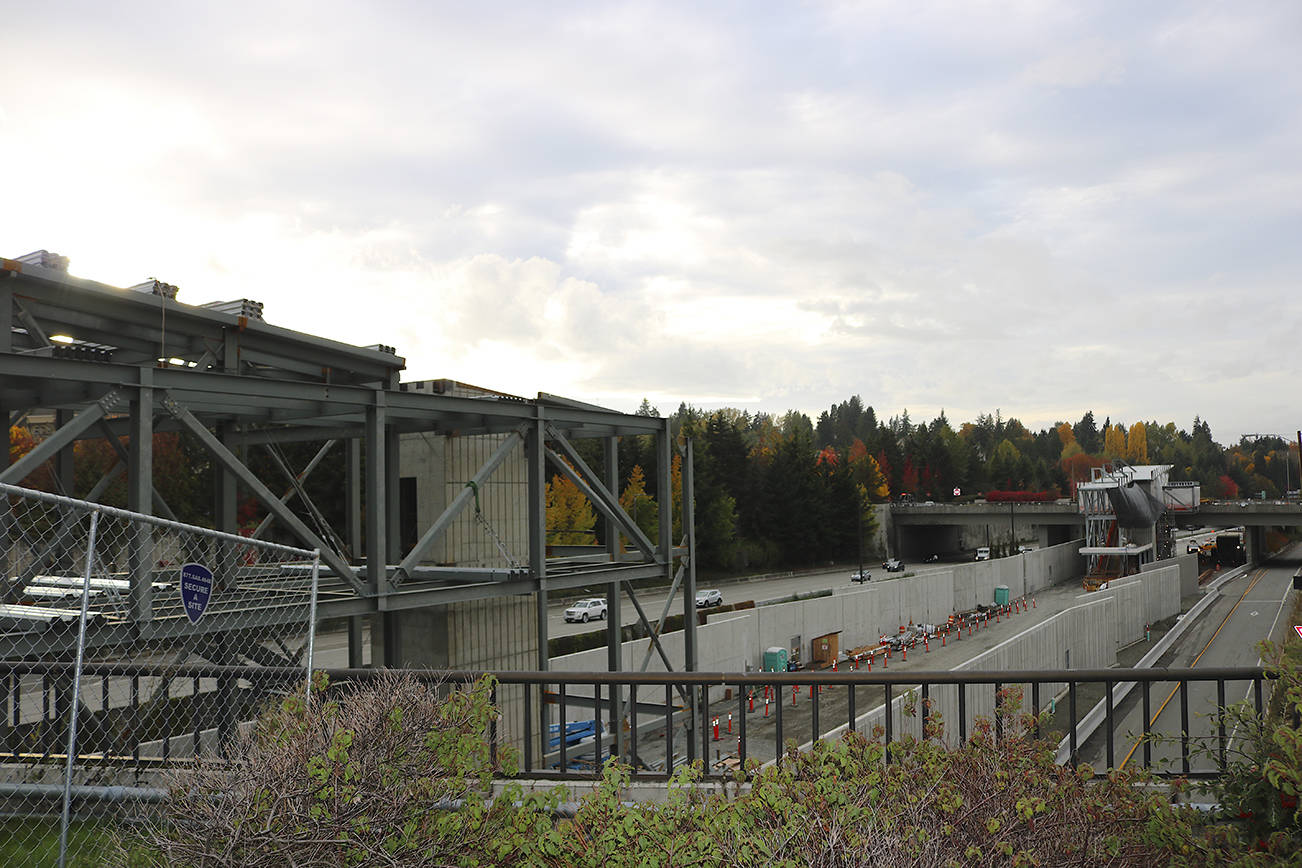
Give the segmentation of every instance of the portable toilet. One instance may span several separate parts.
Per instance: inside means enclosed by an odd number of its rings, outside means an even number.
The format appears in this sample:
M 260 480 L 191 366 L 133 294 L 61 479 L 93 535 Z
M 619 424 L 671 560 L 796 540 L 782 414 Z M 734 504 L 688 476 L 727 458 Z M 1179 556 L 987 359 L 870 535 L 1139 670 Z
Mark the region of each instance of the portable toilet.
M 995 587 L 994 601 L 996 605 L 1006 605 L 1009 601 L 1009 587 L 1005 585 L 1000 585 Z
M 787 671 L 788 656 L 788 651 L 785 647 L 779 646 L 774 646 L 766 649 L 763 655 L 763 671 L 768 672 L 783 672 Z

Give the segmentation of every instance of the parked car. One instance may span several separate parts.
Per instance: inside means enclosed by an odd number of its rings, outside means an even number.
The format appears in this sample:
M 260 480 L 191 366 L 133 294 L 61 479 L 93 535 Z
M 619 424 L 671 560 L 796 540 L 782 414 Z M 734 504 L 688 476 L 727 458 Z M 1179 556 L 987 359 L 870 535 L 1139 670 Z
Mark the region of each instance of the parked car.
M 871 575 L 869 571 L 865 569 L 859 570 L 850 573 L 851 582 L 861 583 L 866 582 L 871 580 Z
M 940 556 L 934 553 L 925 557 L 923 560 L 924 563 L 934 563 L 940 561 Z
M 975 561 L 981 561 L 990 560 L 991 552 L 990 547 L 983 546 L 976 549 Z
M 889 572 L 899 572 L 904 570 L 904 565 L 902 561 L 896 558 L 892 558 L 883 563 L 883 567 Z
M 721 592 L 716 589 L 707 589 L 698 591 L 695 598 L 695 604 L 697 608 L 720 606 L 724 603 Z
M 603 598 L 593 598 L 579 601 L 564 611 L 564 621 L 569 622 L 587 622 L 594 619 L 600 619 L 604 620 L 607 616 L 607 601 Z
M 1196 544 L 1192 543 L 1187 545 L 1187 553 L 1197 553 L 1200 551 L 1200 547 Z

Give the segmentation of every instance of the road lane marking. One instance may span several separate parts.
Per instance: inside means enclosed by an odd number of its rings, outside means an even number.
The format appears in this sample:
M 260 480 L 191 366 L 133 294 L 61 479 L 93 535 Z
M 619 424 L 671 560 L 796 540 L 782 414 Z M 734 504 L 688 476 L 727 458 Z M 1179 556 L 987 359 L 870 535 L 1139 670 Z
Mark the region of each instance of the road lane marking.
M 1217 637 L 1247 595 L 1266 574 L 1264 567 L 1256 573 L 1246 589 L 1203 648 L 1187 668 L 1193 669 L 1199 660 Z M 1148 728 L 1150 732 L 1157 719 L 1170 701 L 1180 689 L 1178 683 L 1151 718 L 1148 724 Z M 1123 770 L 1142 742 L 1143 735 L 1132 747 L 1117 770 Z

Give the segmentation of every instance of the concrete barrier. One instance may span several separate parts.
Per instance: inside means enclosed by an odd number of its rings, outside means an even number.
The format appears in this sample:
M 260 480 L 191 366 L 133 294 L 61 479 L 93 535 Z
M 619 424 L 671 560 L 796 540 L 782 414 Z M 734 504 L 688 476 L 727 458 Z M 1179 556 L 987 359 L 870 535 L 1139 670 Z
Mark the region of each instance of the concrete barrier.
M 1220 589 L 1228 582 L 1244 574 L 1248 567 L 1241 566 L 1228 571 L 1209 586 L 1205 594 L 1153 647 L 1137 664 L 1134 668 L 1150 668 L 1199 619 L 1220 595 Z M 1081 745 L 1095 733 L 1106 717 L 1106 699 L 1099 701 L 1079 722 L 1077 728 L 1077 745 Z M 1135 687 L 1134 682 L 1127 682 L 1113 687 L 1112 702 L 1114 709 L 1124 700 Z M 1064 765 L 1070 757 L 1070 737 L 1064 737 L 1057 748 L 1056 762 Z

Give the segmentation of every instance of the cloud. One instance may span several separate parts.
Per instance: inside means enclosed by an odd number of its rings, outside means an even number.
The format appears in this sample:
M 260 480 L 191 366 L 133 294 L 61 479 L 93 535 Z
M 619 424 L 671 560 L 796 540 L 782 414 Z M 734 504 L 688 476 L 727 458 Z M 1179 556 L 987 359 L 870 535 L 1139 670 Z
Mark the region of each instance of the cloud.
M 259 297 L 272 322 L 349 342 L 397 344 L 413 377 L 449 376 L 525 395 L 542 389 L 633 409 L 644 394 L 666 410 L 681 401 L 814 411 L 857 392 L 886 416 L 908 407 L 916 419 L 946 409 L 955 421 L 997 408 L 1037 425 L 1092 409 L 1118 419 L 1210 417 L 1220 429 L 1288 428 L 1287 411 L 1252 398 L 1293 362 L 1302 230 L 1302 81 L 1293 64 L 1302 18 L 1291 6 L 1239 10 L 1211 4 L 853 3 L 753 7 L 670 5 L 358 6 L 327 1 L 315 5 L 239 3 L 216 7 L 62 4 L 15 8 L 6 23 L 16 32 L 58 32 L 58 39 L 16 40 L 0 59 L 0 161 L 10 168 L 0 229 L 6 256 L 43 246 L 71 256 L 76 273 L 121 285 L 155 274 L 181 285 L 183 300 Z

